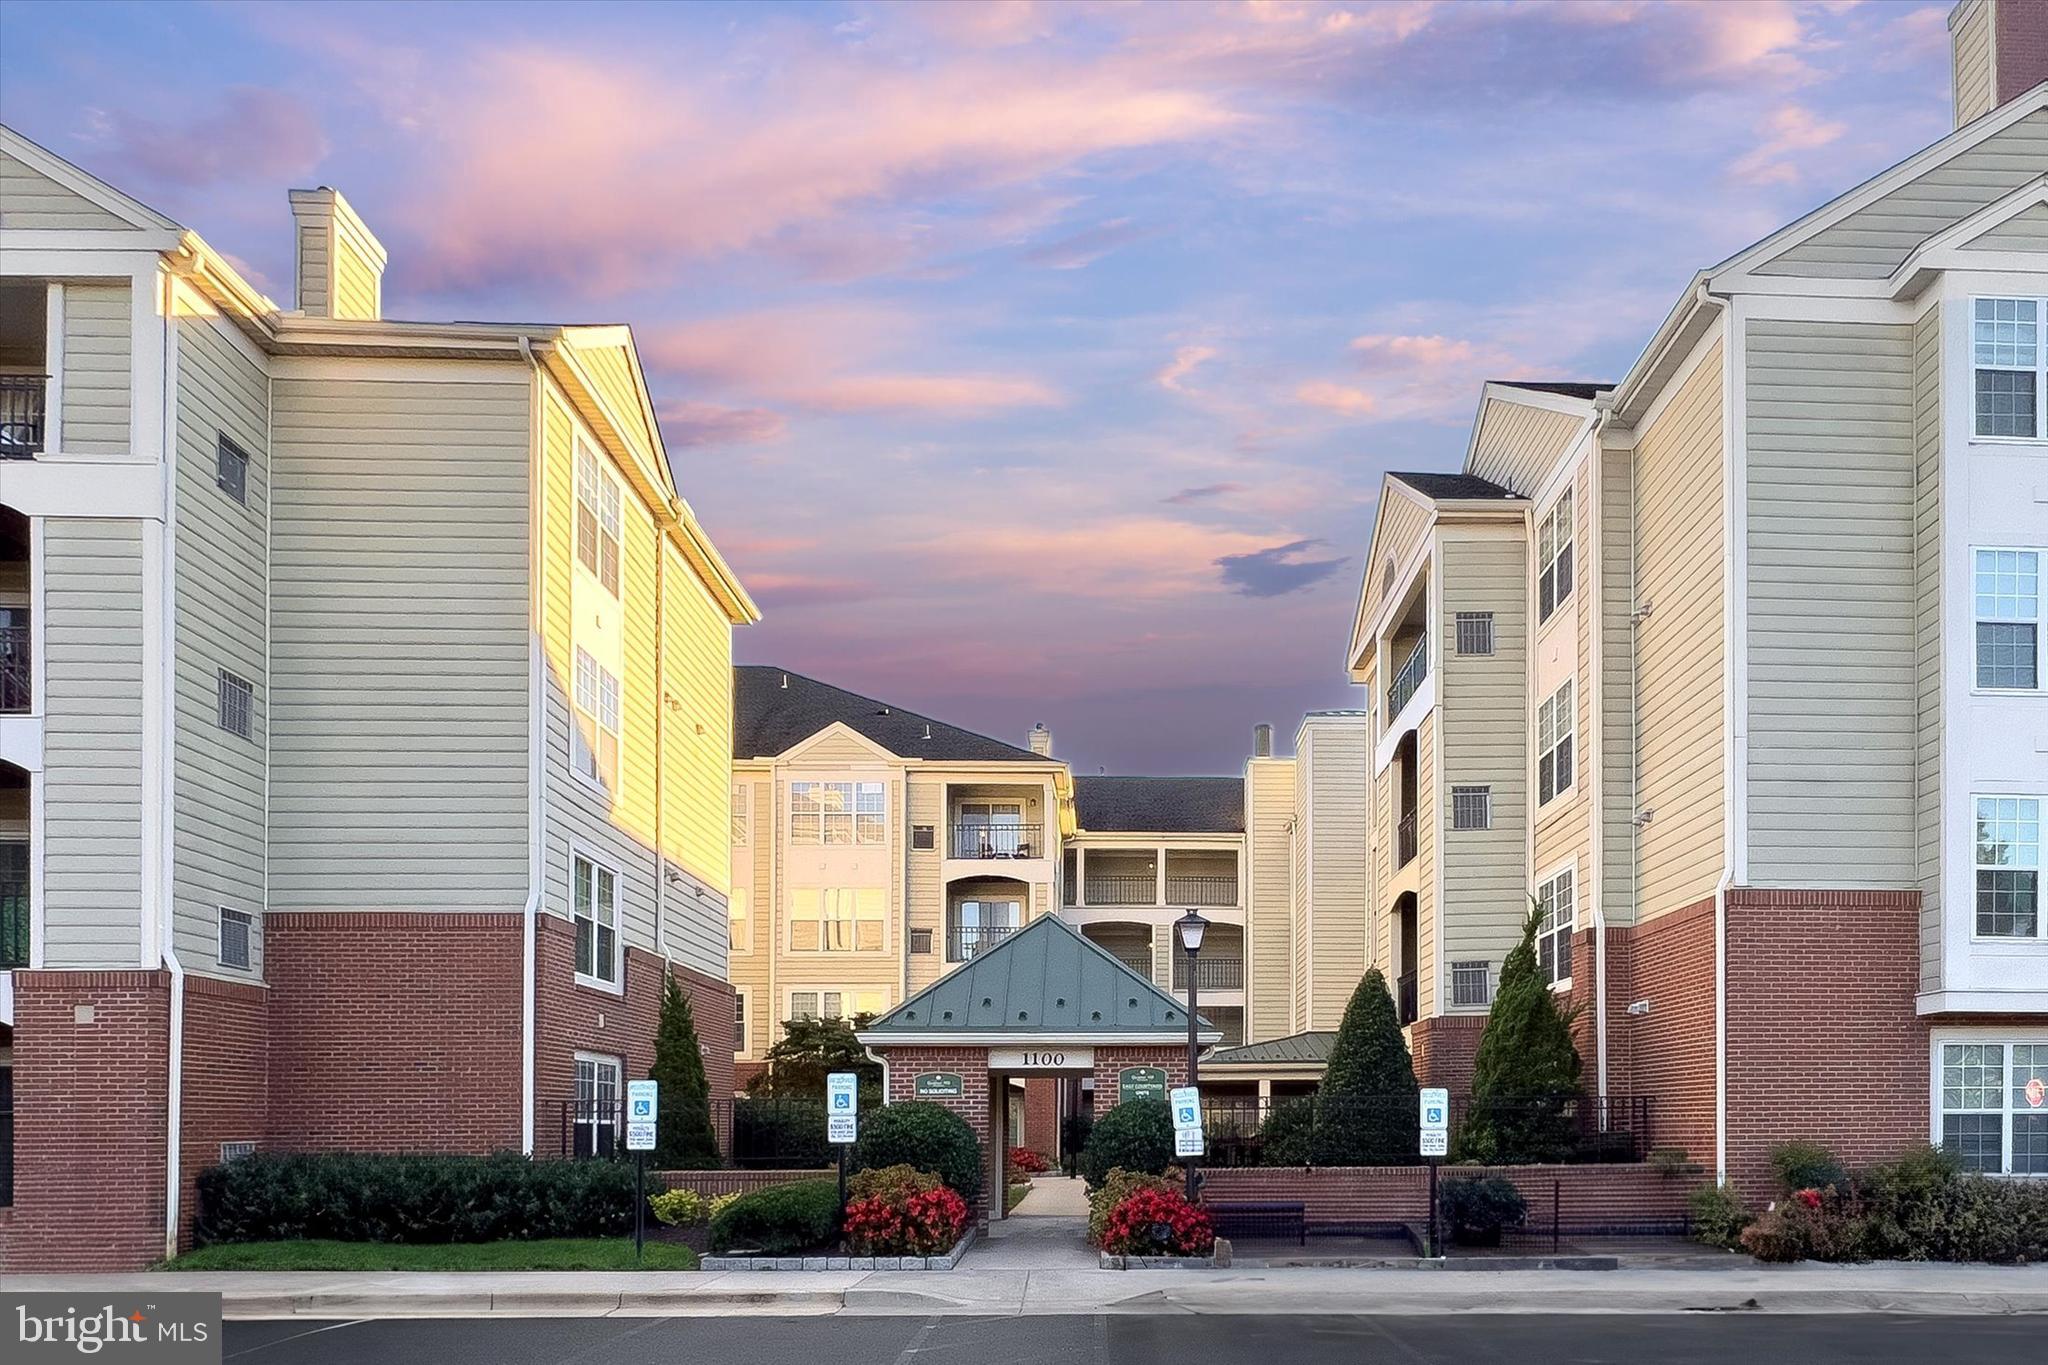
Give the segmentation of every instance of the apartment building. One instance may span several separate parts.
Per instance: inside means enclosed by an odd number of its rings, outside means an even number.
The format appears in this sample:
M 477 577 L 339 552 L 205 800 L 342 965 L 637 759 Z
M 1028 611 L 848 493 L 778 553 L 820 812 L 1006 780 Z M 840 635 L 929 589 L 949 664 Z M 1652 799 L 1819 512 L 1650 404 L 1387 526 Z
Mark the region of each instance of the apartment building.
M 1351 646 L 1352 675 L 1372 696 L 1371 936 L 1373 960 L 1416 981 L 1403 1005 L 1425 1081 L 1462 1086 L 1498 967 L 1533 897 L 1541 969 L 1576 1008 L 1589 1090 L 1652 1100 L 1656 1137 L 1755 1187 L 1771 1144 L 1814 1137 L 1859 1160 L 1931 1138 L 1986 1172 L 2048 1173 L 2048 923 L 2039 912 L 2040 810 L 2048 795 L 2039 569 L 2048 549 L 2048 84 L 2048 10 L 1977 0 L 1955 9 L 1956 132 L 1696 278 L 1626 376 L 1612 384 L 1488 384 L 1459 476 L 1391 475 L 1383 494 Z
M 676 488 L 626 328 L 397 321 L 382 316 L 383 246 L 339 192 L 292 191 L 296 298 L 275 305 L 197 235 L 13 133 L 0 129 L 0 985 L 0 1028 L 13 1104 L 13 1190 L 0 1224 L 7 1270 L 106 1269 L 144 1265 L 189 1236 L 196 1171 L 255 1148 L 554 1152 L 613 1140 L 605 1099 L 648 1067 L 662 976 L 695 995 L 715 1076 L 727 1065 L 731 629 L 757 613 Z

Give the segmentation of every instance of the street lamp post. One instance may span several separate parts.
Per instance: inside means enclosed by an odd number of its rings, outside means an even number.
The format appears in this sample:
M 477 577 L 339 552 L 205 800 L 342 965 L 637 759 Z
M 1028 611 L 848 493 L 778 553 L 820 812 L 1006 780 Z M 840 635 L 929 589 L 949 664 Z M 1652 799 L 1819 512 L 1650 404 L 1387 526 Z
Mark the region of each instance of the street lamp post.
M 1187 1084 L 1191 1087 L 1198 1087 L 1198 1057 L 1197 1012 L 1198 1001 L 1197 970 L 1198 956 L 1207 921 L 1191 908 L 1175 924 L 1181 946 L 1187 955 L 1187 1002 L 1186 1009 L 1188 1028 L 1187 1059 Z M 1185 1197 L 1191 1205 L 1197 1199 L 1197 1182 L 1196 1159 L 1190 1158 L 1184 1161 L 1186 1181 Z

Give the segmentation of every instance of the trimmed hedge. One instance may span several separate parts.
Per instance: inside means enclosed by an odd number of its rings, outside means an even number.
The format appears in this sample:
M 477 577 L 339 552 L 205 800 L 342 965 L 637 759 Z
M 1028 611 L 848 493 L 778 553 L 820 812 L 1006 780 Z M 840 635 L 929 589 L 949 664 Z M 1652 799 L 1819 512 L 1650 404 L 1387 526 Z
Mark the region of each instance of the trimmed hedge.
M 1174 1159 L 1174 1135 L 1170 1110 L 1165 1100 L 1131 1100 L 1116 1105 L 1097 1121 L 1080 1156 L 1080 1169 L 1090 1192 L 1100 1189 L 1112 1169 L 1149 1174 L 1161 1174 Z
M 935 1175 L 972 1205 L 984 1184 L 982 1144 L 967 1121 L 945 1106 L 929 1102 L 907 1101 L 871 1110 L 859 1117 L 860 1132 L 853 1163 L 856 1170 L 873 1170 L 902 1164 Z
M 325 1154 L 279 1155 L 259 1153 L 201 1171 L 197 1181 L 200 1211 L 197 1238 L 204 1243 L 322 1239 L 341 1241 L 433 1244 L 618 1236 L 631 1232 L 634 1212 L 633 1168 L 613 1161 L 531 1161 L 514 1153 L 490 1156 Z
M 714 1254 L 750 1249 L 777 1256 L 819 1249 L 832 1245 L 838 1236 L 839 1214 L 837 1180 L 800 1182 L 762 1188 L 742 1195 L 711 1216 L 709 1242 Z

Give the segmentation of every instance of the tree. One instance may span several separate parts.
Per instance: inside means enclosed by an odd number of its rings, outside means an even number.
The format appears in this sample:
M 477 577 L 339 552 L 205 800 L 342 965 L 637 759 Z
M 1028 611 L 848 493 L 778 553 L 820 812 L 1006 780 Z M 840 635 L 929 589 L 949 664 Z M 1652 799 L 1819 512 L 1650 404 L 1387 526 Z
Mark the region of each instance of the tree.
M 1537 963 L 1535 941 L 1541 913 L 1533 905 L 1520 940 L 1503 964 L 1498 990 L 1476 1051 L 1471 1103 L 1459 1133 L 1457 1159 L 1490 1163 L 1553 1162 L 1568 1159 L 1577 1141 L 1572 1107 L 1579 1094 L 1581 1062 L 1569 1031 L 1575 1011 L 1561 1011 Z
M 864 1026 L 871 1016 L 863 1015 L 850 1022 L 839 1019 L 801 1019 L 785 1022 L 783 1036 L 766 1051 L 764 1070 L 748 1081 L 748 1094 L 762 1097 L 824 1101 L 827 1075 L 834 1072 L 854 1072 L 858 1077 L 862 1107 L 881 1100 L 881 1064 L 869 1056 L 855 1036 L 855 1028 Z
M 714 1169 L 721 1165 L 721 1156 L 710 1108 L 708 1083 L 690 1001 L 673 977 L 666 974 L 650 1078 L 659 1083 L 656 1164 L 660 1169 Z
M 1341 1020 L 1317 1098 L 1316 1123 L 1308 1145 L 1312 1164 L 1330 1166 L 1411 1164 L 1418 1156 L 1419 1091 L 1406 1041 L 1402 1035 L 1393 999 L 1382 972 L 1372 967 L 1360 981 Z

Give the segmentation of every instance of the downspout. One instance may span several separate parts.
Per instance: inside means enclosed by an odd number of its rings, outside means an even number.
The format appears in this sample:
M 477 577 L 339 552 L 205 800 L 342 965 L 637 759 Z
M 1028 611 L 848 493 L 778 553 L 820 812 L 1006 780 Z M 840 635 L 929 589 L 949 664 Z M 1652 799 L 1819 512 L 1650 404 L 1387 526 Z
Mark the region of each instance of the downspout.
M 533 513 L 528 542 L 532 585 L 529 650 L 529 887 L 522 911 L 522 980 L 521 1151 L 530 1158 L 535 1152 L 537 1013 L 537 919 L 544 881 L 545 786 L 544 781 L 545 723 L 544 575 L 545 553 L 544 383 L 528 335 L 518 337 L 518 347 L 531 372 L 529 475 Z
M 1595 957 L 1595 993 L 1596 1075 L 1599 1094 L 1604 1098 L 1609 1094 L 1607 931 L 1604 903 L 1606 886 L 1605 861 L 1604 765 L 1600 754 L 1604 746 L 1605 669 L 1596 670 L 1601 684 L 1593 689 L 1595 732 L 1602 736 L 1602 744 L 1594 747 L 1592 764 L 1594 800 L 1589 816 L 1593 866 L 1589 869 L 1594 893 L 1591 898 Z M 1611 420 L 1611 408 L 1598 411 L 1590 436 L 1589 500 L 1600 516 L 1592 528 L 1594 549 L 1592 585 L 1595 596 L 1591 615 L 1597 635 L 1604 645 L 1605 622 L 1601 610 L 1605 591 L 1604 550 L 1605 505 L 1602 434 Z M 1603 1111 L 1602 1122 L 1605 1128 L 1611 1117 Z
M 182 1063 L 185 1004 L 185 973 L 175 951 L 174 842 L 166 828 L 160 842 L 157 914 L 161 958 L 170 975 L 167 1065 L 165 1259 L 177 1255 L 181 1207 L 182 1121 Z M 167 272 L 160 277 L 158 294 L 164 337 L 161 444 L 164 485 L 163 588 L 164 655 L 162 663 L 168 748 L 175 733 L 175 558 L 176 458 L 174 278 Z M 159 819 L 168 826 L 173 808 L 173 766 L 165 752 L 159 755 Z
M 666 637 L 667 603 L 666 584 L 667 538 L 665 530 L 657 526 L 656 545 L 656 597 L 657 619 L 655 713 L 655 801 L 656 945 L 663 962 L 663 976 L 668 977 L 670 965 L 666 944 L 666 894 L 668 866 L 666 853 L 664 780 L 666 767 Z
M 1724 546 L 1723 617 L 1723 709 L 1722 728 L 1725 796 L 1723 865 L 1714 890 L 1715 950 L 1715 1173 L 1717 1186 L 1728 1180 L 1728 997 L 1728 895 L 1738 854 L 1735 809 L 1736 796 L 1736 747 L 1742 742 L 1737 733 L 1735 670 L 1738 666 L 1734 626 L 1739 593 L 1747 586 L 1733 580 L 1738 561 L 1732 541 Z M 1732 331 L 1735 319 L 1728 302 L 1710 293 L 1706 278 L 1694 290 L 1699 303 L 1716 307 L 1723 325 L 1721 392 L 1722 424 L 1723 540 L 1732 535 L 1736 524 L 1729 505 L 1734 451 L 1733 372 L 1739 338 Z

